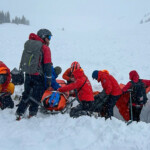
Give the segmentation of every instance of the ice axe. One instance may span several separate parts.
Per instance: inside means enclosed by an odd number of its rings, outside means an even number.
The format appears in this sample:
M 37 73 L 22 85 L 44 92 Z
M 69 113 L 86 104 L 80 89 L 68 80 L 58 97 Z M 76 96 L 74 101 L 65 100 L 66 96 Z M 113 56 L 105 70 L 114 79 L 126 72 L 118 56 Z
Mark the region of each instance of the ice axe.
M 130 119 L 127 123 L 127 125 L 131 124 L 133 121 L 133 116 L 132 103 L 132 98 L 131 93 L 134 91 L 132 89 L 128 89 L 128 91 L 130 95 Z

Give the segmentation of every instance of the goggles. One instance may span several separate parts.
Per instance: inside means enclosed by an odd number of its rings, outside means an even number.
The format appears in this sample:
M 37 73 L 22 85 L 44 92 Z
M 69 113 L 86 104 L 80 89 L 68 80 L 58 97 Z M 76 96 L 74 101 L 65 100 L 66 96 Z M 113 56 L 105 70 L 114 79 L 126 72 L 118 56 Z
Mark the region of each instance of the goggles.
M 52 36 L 50 35 L 47 37 L 50 42 Z

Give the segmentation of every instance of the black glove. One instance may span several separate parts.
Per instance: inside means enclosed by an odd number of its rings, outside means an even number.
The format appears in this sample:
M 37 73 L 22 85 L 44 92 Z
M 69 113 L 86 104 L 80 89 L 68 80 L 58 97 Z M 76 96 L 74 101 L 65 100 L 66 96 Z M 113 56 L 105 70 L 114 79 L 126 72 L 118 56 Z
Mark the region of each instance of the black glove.
M 133 89 L 128 89 L 127 92 L 133 92 Z
M 46 77 L 47 86 L 48 87 L 46 88 L 51 87 L 51 77 Z
M 99 94 L 98 94 L 94 96 L 94 99 L 98 99 L 99 98 Z
M 104 90 L 103 91 L 96 95 L 94 97 L 95 100 L 98 99 L 102 100 L 107 99 L 108 99 L 109 95 L 106 94 Z
M 143 100 L 143 105 L 145 106 L 147 102 L 147 98 L 144 102 Z
M 108 98 L 109 97 L 108 93 L 107 95 L 104 89 L 99 95 L 100 99 Z

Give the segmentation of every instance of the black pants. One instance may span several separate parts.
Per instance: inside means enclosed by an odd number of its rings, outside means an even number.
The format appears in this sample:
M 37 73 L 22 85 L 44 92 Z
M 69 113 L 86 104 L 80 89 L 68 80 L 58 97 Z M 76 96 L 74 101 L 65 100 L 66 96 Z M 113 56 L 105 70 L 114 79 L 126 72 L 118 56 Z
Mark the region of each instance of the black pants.
M 16 112 L 16 114 L 22 116 L 25 112 L 29 105 L 29 115 L 36 115 L 38 110 L 38 104 L 37 104 L 28 98 L 31 96 L 38 102 L 40 102 L 41 99 L 44 92 L 44 77 L 39 75 L 26 75 L 25 80 L 24 88 L 24 92 L 22 94 L 22 98 L 19 104 L 18 108 Z
M 2 110 L 6 108 L 14 108 L 14 103 L 10 95 L 6 96 L 0 98 L 1 108 Z
M 143 107 L 144 106 L 135 107 L 137 106 L 132 106 L 133 120 L 134 121 L 140 122 L 138 121 L 140 121 L 140 117 L 141 111 Z M 130 120 L 131 118 L 131 109 L 129 109 L 130 113 Z
M 70 117 L 72 117 L 76 118 L 83 115 L 87 115 L 86 111 L 92 111 L 93 107 L 93 101 L 82 101 L 81 104 L 77 105 L 77 106 L 72 108 L 70 112 Z
M 105 104 L 108 100 L 109 96 L 99 97 L 101 96 L 97 96 L 93 98 L 95 99 L 94 100 L 93 111 L 96 112 L 100 112 L 105 109 L 103 109 L 103 108 Z
M 106 114 L 107 115 L 106 118 L 111 118 L 109 117 L 113 116 L 113 109 L 116 104 L 117 100 L 120 98 L 120 94 L 119 96 L 114 96 L 110 95 L 108 100 L 105 104 Z

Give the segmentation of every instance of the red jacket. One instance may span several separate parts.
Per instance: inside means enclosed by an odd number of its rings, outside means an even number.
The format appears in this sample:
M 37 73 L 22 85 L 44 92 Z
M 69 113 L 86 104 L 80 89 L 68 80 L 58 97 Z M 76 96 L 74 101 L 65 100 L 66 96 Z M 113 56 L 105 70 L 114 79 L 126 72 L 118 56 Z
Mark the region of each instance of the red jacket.
M 98 82 L 102 81 L 101 82 L 102 86 L 106 93 L 106 94 L 110 95 L 117 96 L 122 94 L 122 91 L 118 83 L 115 78 L 111 75 L 105 72 L 99 71 L 98 74 Z
M 80 91 L 78 93 L 78 97 L 80 101 L 94 101 L 93 93 L 91 84 L 90 83 L 88 79 L 85 75 L 82 69 L 78 69 L 73 72 L 74 77 L 76 80 L 76 81 L 65 86 L 58 89 L 58 91 L 63 92 L 70 91 L 76 89 L 78 90 L 76 91 Z M 83 83 L 84 85 L 82 88 Z
M 139 77 L 138 73 L 134 70 L 130 72 L 129 75 L 130 80 L 131 80 L 136 83 L 139 81 Z M 130 89 L 132 85 L 130 81 L 125 85 L 124 89 L 123 87 L 123 92 L 125 92 L 129 89 Z M 149 86 L 150 86 L 150 80 L 141 79 L 142 83 L 143 82 L 145 86 L 145 88 Z
M 29 36 L 29 40 L 34 40 L 41 41 L 43 44 L 42 48 L 43 56 L 43 62 L 44 66 L 46 64 L 52 64 L 51 56 L 51 52 L 49 47 L 46 45 L 45 41 L 44 41 L 37 35 L 33 33 L 32 32 Z M 39 73 L 35 73 L 34 75 L 39 75 Z
M 64 79 L 68 81 L 70 81 L 71 76 L 72 78 L 71 68 L 68 68 L 64 73 L 62 77 Z
M 0 69 L 2 67 L 6 68 L 7 74 L 8 74 L 7 77 L 6 81 L 3 85 L 2 83 L 2 88 L 1 92 L 5 92 L 7 88 L 9 83 L 10 83 L 11 77 L 10 70 L 1 60 L 0 63 Z

